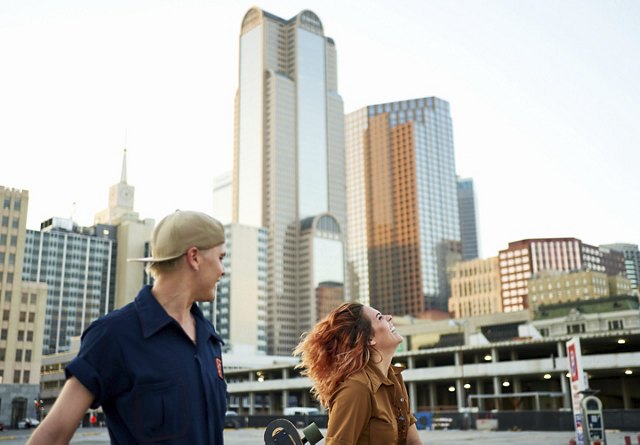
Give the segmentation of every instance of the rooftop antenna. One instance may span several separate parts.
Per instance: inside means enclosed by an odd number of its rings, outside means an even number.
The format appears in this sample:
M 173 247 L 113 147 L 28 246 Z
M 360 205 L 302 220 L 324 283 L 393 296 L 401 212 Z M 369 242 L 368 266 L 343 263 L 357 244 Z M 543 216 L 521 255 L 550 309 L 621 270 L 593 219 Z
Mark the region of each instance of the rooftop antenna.
M 121 174 L 121 178 L 120 182 L 126 184 L 127 182 L 126 162 L 127 148 L 127 129 L 125 129 L 125 138 L 124 149 L 122 167 Z
M 76 222 L 74 220 L 76 212 L 76 202 L 74 201 L 72 202 L 70 218 L 72 222 Z

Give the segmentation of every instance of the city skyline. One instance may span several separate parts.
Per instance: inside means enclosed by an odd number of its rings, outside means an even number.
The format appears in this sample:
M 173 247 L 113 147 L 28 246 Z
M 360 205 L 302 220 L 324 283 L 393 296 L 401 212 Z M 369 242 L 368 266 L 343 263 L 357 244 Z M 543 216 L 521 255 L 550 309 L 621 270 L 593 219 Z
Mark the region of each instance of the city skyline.
M 495 255 L 511 241 L 527 238 L 571 236 L 590 244 L 635 243 L 639 241 L 634 223 L 640 212 L 632 200 L 640 186 L 636 165 L 640 165 L 640 152 L 632 145 L 640 135 L 634 119 L 640 116 L 640 63 L 635 56 L 640 48 L 638 2 L 512 2 L 495 0 L 486 2 L 407 1 L 400 8 L 389 2 L 353 2 L 347 5 L 318 2 L 271 1 L 254 5 L 286 19 L 307 8 L 320 16 L 326 33 L 338 42 L 338 83 L 347 113 L 367 105 L 433 95 L 451 103 L 457 170 L 462 177 L 472 177 L 476 188 L 481 258 Z M 137 188 L 135 207 L 142 218 L 159 218 L 178 207 L 210 211 L 214 177 L 233 168 L 233 101 L 238 79 L 238 35 L 243 14 L 255 3 L 242 1 L 207 5 L 196 2 L 96 2 L 62 1 L 52 5 L 25 3 L 0 5 L 0 55 L 8 68 L 0 72 L 0 144 L 3 162 L 0 184 L 29 191 L 28 229 L 38 229 L 40 222 L 54 216 L 73 217 L 81 225 L 92 225 L 94 215 L 108 204 L 107 188 L 118 182 L 125 139 L 128 150 L 128 182 Z

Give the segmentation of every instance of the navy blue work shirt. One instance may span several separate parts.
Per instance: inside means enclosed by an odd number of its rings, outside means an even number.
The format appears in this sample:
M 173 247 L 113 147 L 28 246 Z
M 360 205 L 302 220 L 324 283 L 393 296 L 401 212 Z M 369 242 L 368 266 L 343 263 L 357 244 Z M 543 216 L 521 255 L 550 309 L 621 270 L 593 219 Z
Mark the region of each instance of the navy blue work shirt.
M 91 408 L 103 407 L 112 445 L 160 444 L 167 445 L 222 445 L 227 389 L 224 379 L 221 354 L 222 341 L 209 321 L 205 320 L 196 303 L 190 309 L 196 321 L 196 340 L 195 345 L 176 320 L 169 316 L 153 296 L 150 286 L 145 286 L 133 302 L 94 321 L 83 334 L 80 351 L 77 356 L 65 369 L 66 377 L 75 376 L 95 397 Z

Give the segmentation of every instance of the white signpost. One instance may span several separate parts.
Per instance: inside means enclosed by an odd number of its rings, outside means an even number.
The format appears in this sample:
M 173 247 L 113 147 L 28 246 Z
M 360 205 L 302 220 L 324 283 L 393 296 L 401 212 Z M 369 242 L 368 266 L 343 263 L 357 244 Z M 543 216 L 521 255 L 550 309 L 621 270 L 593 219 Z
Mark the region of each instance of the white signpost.
M 569 366 L 571 393 L 576 437 L 576 445 L 584 445 L 584 433 L 581 405 L 581 401 L 583 397 L 583 392 L 586 388 L 586 380 L 581 361 L 581 351 L 579 338 L 574 337 L 566 343 L 568 362 L 569 360 Z

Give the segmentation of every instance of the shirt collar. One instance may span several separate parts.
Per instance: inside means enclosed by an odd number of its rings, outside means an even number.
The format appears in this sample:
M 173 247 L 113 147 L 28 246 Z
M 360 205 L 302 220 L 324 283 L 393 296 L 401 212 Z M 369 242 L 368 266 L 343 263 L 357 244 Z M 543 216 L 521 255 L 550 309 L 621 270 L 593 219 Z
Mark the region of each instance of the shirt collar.
M 381 385 L 392 386 L 394 385 L 395 376 L 396 376 L 402 372 L 403 368 L 394 366 L 391 366 L 386 376 L 382 373 L 376 365 L 370 361 L 369 362 L 364 369 L 366 374 L 367 374 L 371 383 L 373 391 L 376 392 Z
M 134 302 L 136 310 L 138 314 L 142 328 L 143 336 L 145 339 L 153 335 L 166 326 L 175 320 L 169 315 L 152 294 L 150 285 L 146 285 L 139 292 Z M 202 313 L 197 304 L 193 303 L 190 311 L 197 320 L 196 326 L 204 326 L 207 332 L 209 337 L 213 337 L 218 343 L 223 344 L 224 343 L 211 324 L 206 322 Z

